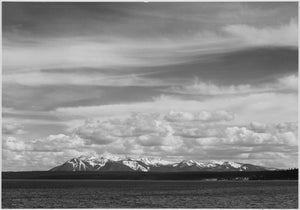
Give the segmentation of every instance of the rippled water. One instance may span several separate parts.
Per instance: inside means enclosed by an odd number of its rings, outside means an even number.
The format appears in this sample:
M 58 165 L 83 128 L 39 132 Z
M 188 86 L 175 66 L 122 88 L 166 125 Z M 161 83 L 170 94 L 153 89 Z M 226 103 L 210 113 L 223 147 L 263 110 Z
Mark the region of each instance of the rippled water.
M 298 208 L 298 181 L 250 181 L 246 182 L 230 181 L 124 181 L 111 181 L 79 180 L 6 180 L 2 182 L 2 208 Z

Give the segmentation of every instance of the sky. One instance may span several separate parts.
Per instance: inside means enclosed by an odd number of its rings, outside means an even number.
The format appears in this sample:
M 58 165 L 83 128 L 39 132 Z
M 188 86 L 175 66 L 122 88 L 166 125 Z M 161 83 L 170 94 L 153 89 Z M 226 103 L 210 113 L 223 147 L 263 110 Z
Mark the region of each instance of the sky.
M 141 156 L 158 157 L 169 160 L 192 159 L 201 161 L 224 160 L 281 168 L 297 167 L 298 149 L 298 2 L 236 2 L 232 3 L 192 2 L 111 3 L 105 2 L 82 3 L 2 2 L 2 13 L 2 166 L 4 171 L 47 170 L 72 158 L 84 155 L 112 154 L 137 157 Z

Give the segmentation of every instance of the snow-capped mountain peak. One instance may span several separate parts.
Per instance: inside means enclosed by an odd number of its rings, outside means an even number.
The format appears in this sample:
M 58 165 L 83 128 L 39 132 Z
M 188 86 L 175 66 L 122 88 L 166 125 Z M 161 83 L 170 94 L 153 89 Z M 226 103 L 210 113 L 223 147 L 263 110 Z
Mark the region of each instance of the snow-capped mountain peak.
M 139 164 L 137 161 L 133 160 L 123 160 L 122 163 L 135 171 L 142 171 L 147 172 L 149 169 L 149 167 L 145 167 Z
M 248 164 L 234 162 L 232 161 L 213 161 L 206 163 L 201 162 L 196 160 L 183 160 L 174 162 L 160 159 L 161 158 L 145 157 L 136 158 L 126 157 L 122 158 L 122 157 L 109 154 L 98 156 L 99 155 L 88 156 L 81 156 L 77 158 L 73 158 L 62 164 L 50 170 L 55 171 L 133 171 L 150 172 L 154 171 L 159 172 L 163 172 L 170 171 L 168 172 L 187 171 L 245 171 L 272 170 L 265 167 Z
M 144 158 L 140 158 L 139 160 L 147 165 L 153 166 L 164 165 L 168 165 L 173 163 L 170 161 L 163 160 L 159 158 L 147 157 L 142 157 Z
M 239 163 L 238 163 L 230 161 L 227 161 L 223 163 L 223 164 L 227 163 L 225 164 L 229 165 L 234 168 L 240 168 L 243 166 Z

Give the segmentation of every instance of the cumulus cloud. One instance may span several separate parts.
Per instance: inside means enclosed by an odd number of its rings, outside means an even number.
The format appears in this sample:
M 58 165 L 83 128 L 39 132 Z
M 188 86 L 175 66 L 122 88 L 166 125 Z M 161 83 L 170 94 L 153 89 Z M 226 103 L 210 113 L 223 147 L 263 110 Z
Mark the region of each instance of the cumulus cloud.
M 283 145 L 293 146 L 297 146 L 297 140 L 298 136 L 297 127 L 297 123 L 287 122 L 288 123 L 272 124 L 269 125 L 257 123 L 251 123 L 247 126 L 235 126 L 215 124 L 213 126 L 205 124 L 200 126 L 196 126 L 196 124 L 194 128 L 180 128 L 175 134 L 186 138 L 195 138 L 199 144 L 204 145 L 232 145 L 247 146 L 268 145 L 271 150 L 274 145 L 280 146 Z
M 223 135 L 223 131 L 219 126 L 215 125 L 212 127 L 205 125 L 201 125 L 194 128 L 188 128 L 178 129 L 178 132 L 177 130 L 176 135 L 187 138 L 201 138 L 203 139 L 208 138 L 213 139 L 210 137 L 222 137 Z
M 184 94 L 190 94 L 209 95 L 218 95 L 231 94 L 244 93 L 248 93 L 252 90 L 250 85 L 239 85 L 223 86 L 219 86 L 211 82 L 201 82 L 197 77 L 192 85 L 182 86 L 176 86 L 171 88 L 170 91 L 172 92 L 176 92 Z
M 7 135 L 22 134 L 25 132 L 22 125 L 21 125 L 17 123 L 3 123 L 2 126 L 2 134 Z
M 113 129 L 111 123 L 107 121 L 105 122 L 96 121 L 94 122 L 89 120 L 85 122 L 85 124 L 75 129 L 75 133 L 82 138 L 87 140 L 90 144 L 94 143 L 99 144 L 108 144 L 113 142 L 117 140 L 117 137 L 113 136 L 114 131 L 111 129 Z
M 104 120 L 89 120 L 84 123 L 84 125 L 78 127 L 73 130 L 74 134 L 88 141 L 88 144 L 98 144 L 103 145 L 110 144 L 121 139 L 125 140 L 130 138 L 135 140 L 135 143 L 144 146 L 154 146 L 171 145 L 174 143 L 179 143 L 174 136 L 175 132 L 181 129 L 190 123 L 210 123 L 229 121 L 233 120 L 234 116 L 233 114 L 223 110 L 211 112 L 207 111 L 193 112 L 185 112 L 173 111 L 163 114 L 156 113 L 144 114 L 133 113 L 128 117 L 124 119 L 113 119 L 115 118 Z M 183 131 L 196 133 L 200 136 L 200 131 L 187 129 Z M 180 126 L 176 125 L 178 123 L 184 123 Z
M 230 127 L 226 129 L 226 137 L 227 138 L 223 139 L 225 144 L 227 143 L 229 144 L 250 145 L 271 144 L 280 145 L 284 145 L 297 146 L 297 138 L 296 133 L 292 132 L 293 131 L 282 132 L 278 132 L 278 131 L 274 133 L 269 132 L 263 133 L 262 132 L 258 133 L 255 132 L 250 130 L 245 127 Z
M 116 117 L 117 118 L 123 118 L 129 115 L 127 114 L 133 112 L 149 113 L 154 112 L 162 114 L 168 113 L 171 109 L 177 112 L 189 112 L 193 113 L 205 110 L 212 112 L 215 110 L 227 110 L 228 112 L 235 113 L 234 121 L 239 124 L 254 121 L 265 123 L 275 123 L 293 121 L 297 121 L 297 111 L 298 103 L 297 94 L 293 93 L 285 93 L 263 92 L 265 93 L 260 93 L 240 95 L 229 95 L 220 97 L 196 98 L 183 98 L 180 96 L 161 95 L 160 97 L 153 98 L 154 101 L 123 104 L 106 105 L 96 106 L 64 107 L 58 108 L 51 114 L 59 116 L 62 115 L 69 118 L 75 118 L 83 120 L 87 118 L 104 119 Z M 71 121 L 68 126 L 73 127 L 74 123 Z M 278 113 L 275 116 L 274 113 Z
M 67 134 L 49 135 L 48 137 L 31 140 L 22 140 L 11 136 L 4 139 L 3 144 L 5 158 L 10 154 L 19 151 L 21 155 L 29 152 L 36 153 L 44 152 L 48 154 L 56 153 L 62 155 L 67 153 L 71 156 L 70 150 L 75 155 L 82 153 L 96 153 L 100 154 L 106 152 L 116 154 L 139 155 L 147 155 L 180 159 L 183 156 L 203 160 L 216 159 L 231 160 L 235 158 L 244 162 L 252 163 L 252 156 L 256 161 L 260 154 L 269 153 L 281 153 L 288 156 L 288 152 L 293 152 L 297 146 L 298 132 L 298 126 L 296 122 L 291 122 L 272 124 L 267 124 L 255 122 L 245 125 L 232 125 L 233 114 L 225 111 L 203 111 L 191 113 L 172 111 L 164 114 L 156 113 L 146 114 L 134 113 L 124 118 L 114 118 L 102 120 L 88 120 Z M 251 154 L 257 152 L 257 156 Z
M 263 123 L 255 122 L 251 122 L 249 125 L 249 129 L 254 131 L 258 133 L 264 133 L 266 131 L 267 127 L 267 125 Z
M 76 135 L 75 135 L 56 134 L 58 135 L 50 135 L 47 137 L 33 140 L 30 142 L 32 150 L 33 151 L 60 151 L 68 149 L 72 149 L 84 146 L 85 142 L 80 138 Z
M 257 132 L 272 132 L 270 133 L 278 132 L 280 133 L 292 131 L 293 132 L 298 133 L 298 124 L 294 122 L 289 122 L 272 124 L 268 124 L 256 122 L 251 122 L 249 126 L 249 129 L 254 131 Z
M 259 45 L 282 46 L 298 46 L 298 26 L 296 18 L 290 20 L 289 24 L 286 25 L 282 25 L 278 27 L 271 27 L 259 28 L 247 25 L 240 24 L 236 25 L 230 25 L 223 27 L 224 31 L 230 34 L 251 45 Z
M 230 121 L 234 119 L 234 115 L 233 114 L 222 110 L 222 111 L 209 112 L 207 111 L 202 111 L 194 113 L 185 112 L 173 111 L 168 112 L 165 116 L 165 120 L 173 122 L 180 121 L 204 121 L 208 122 L 217 121 Z
M 211 96 L 221 95 L 247 94 L 269 92 L 274 92 L 283 90 L 294 91 L 298 91 L 298 75 L 291 75 L 285 76 L 278 78 L 275 82 L 271 83 L 262 84 L 255 86 L 247 84 L 241 85 L 230 85 L 224 86 L 216 84 L 212 82 L 205 82 L 198 79 L 200 78 L 195 78 L 194 82 L 190 85 L 175 86 L 166 90 L 167 92 L 184 94 L 191 95 L 213 95 Z
M 298 91 L 298 76 L 296 75 L 288 75 L 290 76 L 283 77 L 278 79 L 279 83 L 278 86 L 282 86 L 280 87 L 284 88 Z
M 27 140 L 10 136 L 4 137 L 3 140 L 3 148 L 8 150 L 15 151 L 27 151 L 36 152 L 40 151 L 57 152 L 65 150 L 72 149 L 84 146 L 85 142 L 82 139 L 75 135 L 72 135 L 59 134 L 55 135 L 50 135 L 44 138 L 35 139 Z
M 27 150 L 31 148 L 31 145 L 27 145 L 24 141 L 20 140 L 19 140 L 16 138 L 12 136 L 5 136 L 4 138 L 3 136 L 2 143 L 2 147 L 5 149 L 13 151 L 22 151 Z
M 109 119 L 101 121 L 99 120 L 90 120 L 86 121 L 84 125 L 74 129 L 74 133 L 84 139 L 86 139 L 89 144 L 110 144 L 120 139 L 125 139 L 134 138 L 137 144 L 145 146 L 164 145 L 171 141 L 171 137 L 174 131 L 172 127 L 166 122 L 161 119 L 162 117 L 158 114 L 140 114 L 134 113 L 128 117 L 124 119 Z

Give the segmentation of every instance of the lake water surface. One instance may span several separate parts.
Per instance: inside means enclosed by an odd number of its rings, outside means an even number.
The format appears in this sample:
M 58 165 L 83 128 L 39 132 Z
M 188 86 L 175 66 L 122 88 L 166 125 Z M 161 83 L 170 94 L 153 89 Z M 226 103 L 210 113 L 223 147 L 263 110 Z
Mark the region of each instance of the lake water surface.
M 132 181 L 76 180 L 2 180 L 2 208 L 298 208 L 298 181 Z

